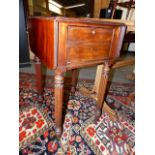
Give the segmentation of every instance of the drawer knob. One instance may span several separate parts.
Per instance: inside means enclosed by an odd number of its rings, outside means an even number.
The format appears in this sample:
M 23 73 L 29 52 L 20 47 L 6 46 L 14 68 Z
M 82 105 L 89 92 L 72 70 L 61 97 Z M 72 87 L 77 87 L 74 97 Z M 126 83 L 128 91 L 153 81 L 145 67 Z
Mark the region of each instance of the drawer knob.
M 92 30 L 92 34 L 94 35 L 96 33 L 95 30 Z

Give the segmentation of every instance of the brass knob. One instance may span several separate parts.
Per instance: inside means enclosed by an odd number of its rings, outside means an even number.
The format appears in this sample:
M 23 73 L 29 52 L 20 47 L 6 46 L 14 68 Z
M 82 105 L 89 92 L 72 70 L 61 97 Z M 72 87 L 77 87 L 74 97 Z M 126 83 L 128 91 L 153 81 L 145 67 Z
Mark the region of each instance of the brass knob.
M 92 30 L 92 34 L 94 35 L 96 33 L 95 30 Z

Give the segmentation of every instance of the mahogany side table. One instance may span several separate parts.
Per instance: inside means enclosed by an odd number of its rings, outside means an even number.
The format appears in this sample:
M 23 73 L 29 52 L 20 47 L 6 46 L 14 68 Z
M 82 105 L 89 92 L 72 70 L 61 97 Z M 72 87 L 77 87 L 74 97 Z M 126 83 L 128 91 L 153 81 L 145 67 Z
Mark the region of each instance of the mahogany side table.
M 102 78 L 100 84 L 100 90 L 98 95 L 97 106 L 98 111 L 101 111 L 103 105 L 103 101 L 108 78 L 108 73 L 110 69 L 110 66 L 119 55 L 123 40 L 126 29 L 126 27 L 123 23 L 111 22 L 100 19 L 78 18 L 52 17 L 30 17 L 28 23 L 30 46 L 35 55 L 50 69 L 55 70 L 54 81 L 55 110 L 55 114 L 56 132 L 59 137 L 62 131 L 62 115 L 63 93 L 64 73 L 68 70 L 72 70 L 74 75 L 76 74 L 76 69 L 90 66 L 99 65 L 103 64 L 104 66 L 102 73 Z M 72 81 L 76 81 L 74 76 Z

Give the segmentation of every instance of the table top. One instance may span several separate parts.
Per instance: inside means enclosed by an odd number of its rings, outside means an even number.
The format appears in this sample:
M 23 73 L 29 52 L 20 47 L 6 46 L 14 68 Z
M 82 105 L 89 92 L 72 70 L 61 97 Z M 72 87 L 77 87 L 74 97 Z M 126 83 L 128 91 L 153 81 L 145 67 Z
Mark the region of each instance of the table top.
M 59 21 L 69 21 L 69 22 L 73 21 L 76 22 L 74 21 L 85 22 L 89 22 L 94 23 L 92 22 L 97 23 L 95 22 L 100 23 L 104 23 L 102 22 L 106 23 L 105 22 L 109 23 L 118 24 L 118 23 L 125 24 L 127 27 L 127 31 L 135 31 L 135 21 L 131 20 L 127 20 L 115 19 L 111 19 L 95 18 L 77 18 L 69 17 L 71 18 L 63 17 L 51 17 L 35 16 L 31 16 L 28 18 L 36 18 L 45 19 L 49 19 Z

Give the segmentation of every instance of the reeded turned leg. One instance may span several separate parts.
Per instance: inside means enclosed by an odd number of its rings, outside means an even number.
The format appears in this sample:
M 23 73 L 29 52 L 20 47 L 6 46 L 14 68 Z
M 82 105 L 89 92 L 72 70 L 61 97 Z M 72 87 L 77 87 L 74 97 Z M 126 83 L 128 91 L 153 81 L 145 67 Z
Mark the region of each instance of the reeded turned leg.
M 103 64 L 105 65 L 103 66 L 101 66 L 100 75 L 99 79 L 100 79 L 98 82 L 98 87 L 96 91 L 97 105 L 97 110 L 96 115 L 97 119 L 101 114 L 101 111 L 103 106 L 106 89 L 108 81 L 108 76 L 110 68 L 109 67 L 108 63 L 107 62 Z
M 102 111 L 102 109 L 103 107 L 105 94 L 108 81 L 108 77 L 109 71 L 110 70 L 108 62 L 106 62 L 102 65 L 98 65 L 97 68 L 96 76 L 94 86 L 92 90 L 91 91 L 86 88 L 83 87 L 79 89 L 80 92 L 86 96 L 90 97 L 96 100 L 97 103 L 95 115 L 97 121 L 100 116 Z M 110 108 L 106 108 L 109 106 L 105 106 L 104 109 L 107 109 L 105 110 L 110 112 L 108 113 L 111 113 L 111 111 L 109 111 Z
M 72 75 L 71 88 L 71 92 L 74 93 L 75 93 L 76 89 L 77 82 L 78 80 L 79 70 L 75 69 L 72 70 Z
M 56 129 L 56 133 L 57 137 L 60 137 L 62 132 L 62 113 L 63 97 L 63 93 L 64 79 L 63 72 L 61 70 L 57 69 L 56 71 L 55 69 L 55 74 L 54 78 L 55 88 L 54 94 L 55 98 L 55 117 Z
M 40 59 L 39 58 L 35 56 L 34 60 L 35 64 L 35 70 L 36 74 L 35 72 L 36 76 L 36 88 L 40 96 L 41 94 L 42 96 L 43 91 L 42 80 L 41 65 Z

